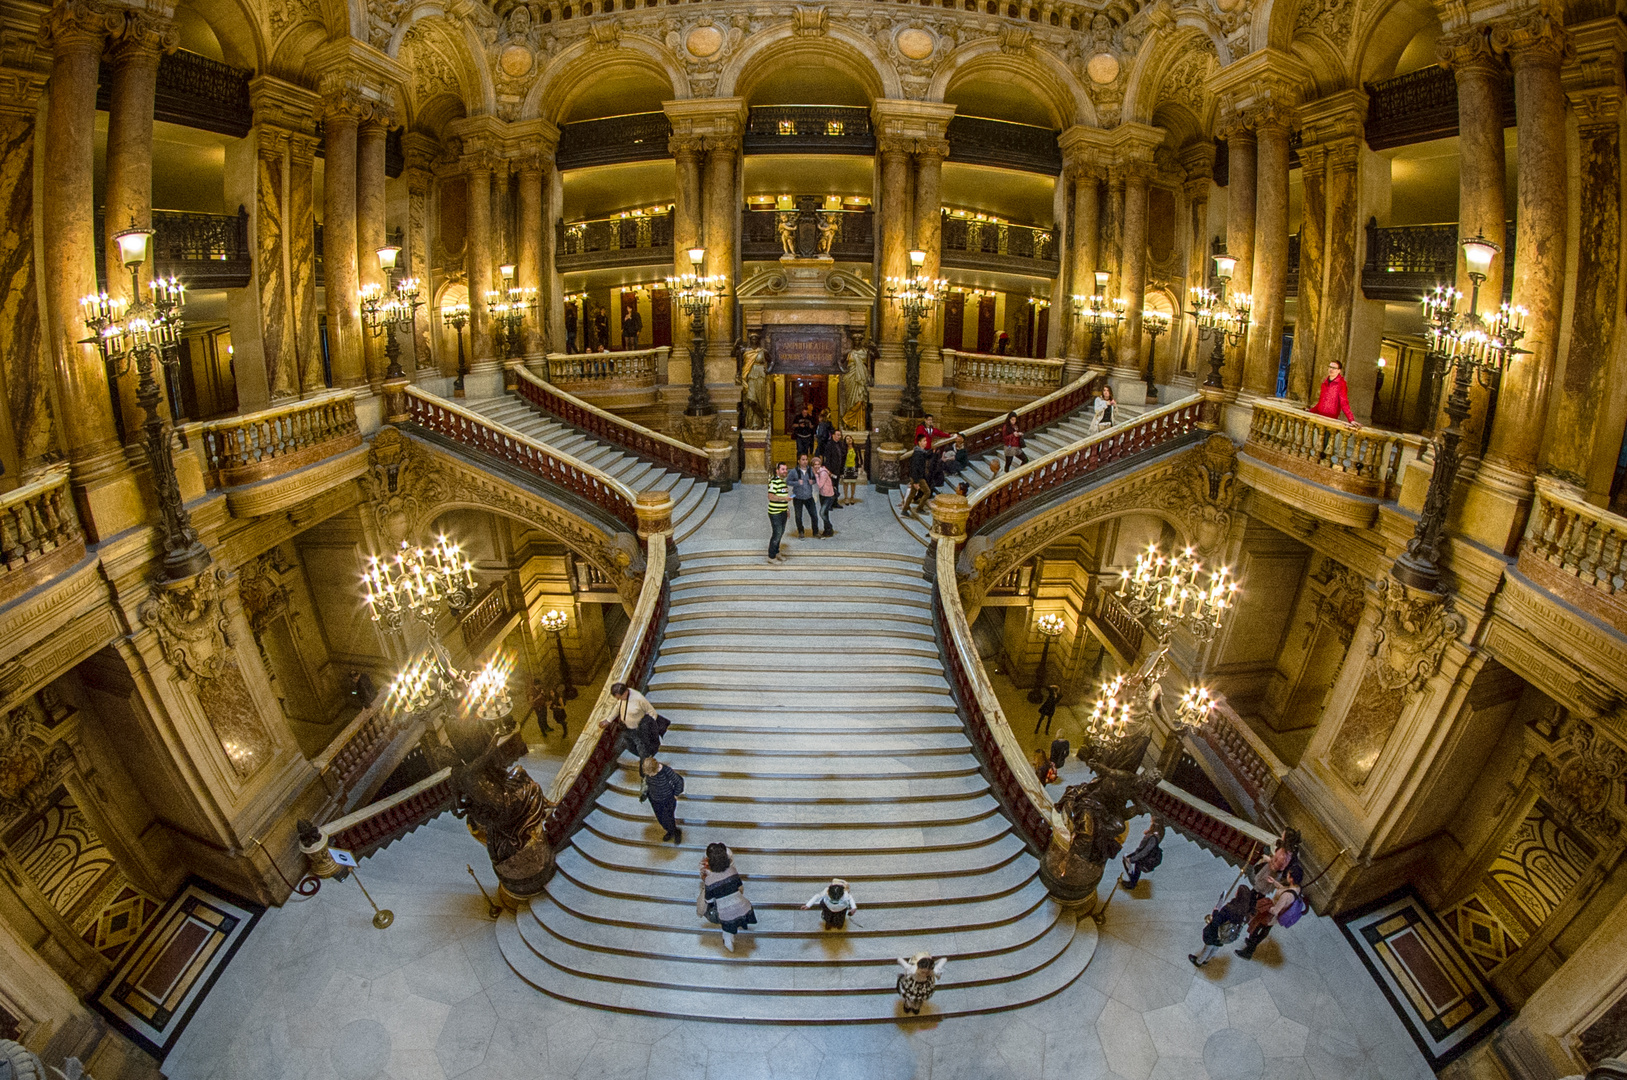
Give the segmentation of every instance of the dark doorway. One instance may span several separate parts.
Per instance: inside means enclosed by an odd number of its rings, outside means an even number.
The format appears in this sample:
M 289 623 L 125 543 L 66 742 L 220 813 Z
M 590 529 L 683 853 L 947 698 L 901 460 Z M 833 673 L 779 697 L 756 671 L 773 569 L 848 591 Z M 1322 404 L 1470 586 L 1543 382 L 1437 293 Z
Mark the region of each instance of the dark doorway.
M 804 405 L 811 404 L 816 418 L 823 409 L 827 408 L 828 380 L 823 376 L 814 376 L 802 377 L 793 376 L 788 378 L 789 386 L 782 430 L 788 431 L 794 417 L 800 414 Z

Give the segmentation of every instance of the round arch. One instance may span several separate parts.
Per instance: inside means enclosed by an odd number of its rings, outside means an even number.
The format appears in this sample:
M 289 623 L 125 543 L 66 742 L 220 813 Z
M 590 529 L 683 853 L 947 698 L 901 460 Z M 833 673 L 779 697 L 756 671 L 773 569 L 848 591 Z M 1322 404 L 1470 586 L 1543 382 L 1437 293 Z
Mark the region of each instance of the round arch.
M 799 67 L 814 66 L 835 71 L 859 87 L 868 101 L 905 96 L 896 71 L 874 42 L 843 27 L 833 27 L 824 35 L 816 37 L 797 37 L 793 23 L 786 23 L 754 35 L 724 68 L 719 80 L 718 96 L 751 99 L 778 76 Z M 809 104 L 837 104 L 833 102 L 805 102 Z
M 1224 40 L 1205 19 L 1182 19 L 1170 34 L 1151 36 L 1132 63 L 1122 110 L 1124 117 L 1140 122 L 1156 122 L 1152 118 L 1166 103 L 1170 77 L 1178 72 L 1185 74 L 1194 54 L 1213 57 L 1217 64 L 1224 64 L 1229 53 Z M 1212 96 L 1201 92 L 1196 97 L 1201 109 L 1186 111 L 1196 115 L 1201 130 L 1208 131 L 1208 115 L 1213 110 L 1207 99 Z
M 1044 51 L 1015 56 L 1005 53 L 997 42 L 985 39 L 959 49 L 950 55 L 935 75 L 927 96 L 929 100 L 948 101 L 957 91 L 985 80 L 993 84 L 1014 87 L 1039 105 L 1051 128 L 1062 129 L 1076 125 L 1096 126 L 1097 120 L 1094 105 L 1077 78 L 1061 62 Z
M 397 27 L 385 51 L 396 59 L 418 47 L 428 48 L 451 67 L 458 86 L 457 94 L 465 114 L 495 112 L 495 88 L 485 61 L 484 50 L 471 22 L 452 18 L 437 2 L 418 5 Z M 414 82 L 408 82 L 404 98 L 409 100 L 407 120 L 410 125 L 419 126 L 433 96 L 417 102 Z M 450 118 L 444 108 L 439 109 L 441 123 Z M 420 65 L 414 64 L 409 67 L 416 70 Z
M 179 8 L 200 18 L 218 42 L 223 62 L 258 73 L 266 72 L 271 52 L 269 43 L 263 37 L 259 15 L 242 0 L 186 0 Z
M 330 39 L 330 31 L 322 22 L 307 21 L 290 26 L 276 42 L 275 49 L 269 61 L 268 73 L 284 80 L 298 84 L 314 83 L 306 69 L 310 56 Z
M 1366 11 L 1355 33 L 1350 66 L 1360 82 L 1377 81 L 1394 75 L 1416 40 L 1421 40 L 1427 52 L 1427 64 L 1410 64 L 1408 69 L 1434 63 L 1433 40 L 1441 35 L 1442 26 L 1434 9 L 1410 0 L 1391 0 Z
M 612 50 L 595 48 L 591 39 L 580 41 L 563 51 L 547 66 L 527 97 L 521 111 L 523 120 L 540 117 L 559 124 L 570 111 L 573 104 L 589 91 L 595 82 L 618 74 L 640 73 L 668 88 L 671 100 L 689 96 L 687 75 L 664 44 L 640 35 L 624 34 L 619 39 L 619 48 Z

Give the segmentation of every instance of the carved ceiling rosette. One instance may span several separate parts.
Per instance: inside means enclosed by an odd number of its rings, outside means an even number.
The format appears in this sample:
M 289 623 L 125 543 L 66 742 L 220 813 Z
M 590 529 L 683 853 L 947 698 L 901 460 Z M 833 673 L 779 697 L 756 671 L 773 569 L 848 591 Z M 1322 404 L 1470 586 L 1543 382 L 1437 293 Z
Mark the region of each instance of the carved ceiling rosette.
M 1622 791 L 1627 775 L 1627 751 L 1586 721 L 1577 719 L 1569 731 L 1555 757 L 1539 756 L 1533 762 L 1529 773 L 1558 819 L 1588 832 L 1601 841 L 1613 840 L 1621 833 Z

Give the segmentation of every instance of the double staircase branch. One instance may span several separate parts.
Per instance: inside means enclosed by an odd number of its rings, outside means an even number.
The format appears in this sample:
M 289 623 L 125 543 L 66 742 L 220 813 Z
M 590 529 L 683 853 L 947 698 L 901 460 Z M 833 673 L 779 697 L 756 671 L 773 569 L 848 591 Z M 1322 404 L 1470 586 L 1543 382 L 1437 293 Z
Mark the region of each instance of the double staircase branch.
M 515 377 L 515 390 L 519 397 L 558 419 L 598 439 L 693 478 L 704 480 L 708 477 L 708 457 L 705 451 L 635 423 L 594 405 L 538 378 L 519 361 L 510 361 L 507 366 Z
M 220 486 L 231 487 L 283 475 L 362 443 L 355 408 L 356 390 L 336 390 L 246 414 L 188 425 L 188 436 L 194 431 L 201 437 L 208 467 Z
M 1106 373 L 1105 368 L 1091 368 L 1076 380 L 1014 410 L 1022 431 L 1030 432 L 1070 414 L 1098 393 L 1098 388 Z M 970 455 L 985 454 L 1002 446 L 1001 435 L 1006 416 L 1001 415 L 960 431 L 966 440 L 966 448 Z M 952 438 L 939 441 L 936 445 L 941 448 L 953 442 Z

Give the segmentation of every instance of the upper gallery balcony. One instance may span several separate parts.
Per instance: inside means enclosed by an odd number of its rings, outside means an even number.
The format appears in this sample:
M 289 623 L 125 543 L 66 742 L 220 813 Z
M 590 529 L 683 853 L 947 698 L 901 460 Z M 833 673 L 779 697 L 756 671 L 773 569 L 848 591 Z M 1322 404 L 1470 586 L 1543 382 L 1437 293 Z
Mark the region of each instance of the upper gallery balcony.
M 225 215 L 154 209 L 151 216 L 153 261 L 150 270 L 155 277 L 176 276 L 192 290 L 247 287 L 252 269 L 252 255 L 248 235 L 248 212 L 240 206 L 237 213 Z M 95 255 L 99 283 L 104 287 L 107 280 L 104 245 L 97 244 Z M 105 235 L 104 214 L 99 208 L 95 216 L 96 236 Z
M 941 256 L 942 266 L 975 271 L 998 271 L 1054 279 L 1058 269 L 1057 246 L 1053 230 L 977 218 L 952 211 L 943 214 Z
M 673 220 L 670 206 L 646 211 L 631 212 L 607 218 L 556 224 L 556 264 L 561 273 L 596 269 L 651 265 L 671 266 L 673 262 Z
M 1263 400 L 1254 403 L 1249 433 L 1239 460 L 1239 475 L 1247 484 L 1332 522 L 1358 528 L 1370 528 L 1377 518 L 1379 504 L 1398 497 L 1408 450 L 1416 457 L 1425 442 L 1422 437 L 1372 427 L 1352 428 L 1340 421 L 1318 415 L 1292 404 Z
M 252 127 L 253 119 L 249 85 L 253 72 L 236 68 L 193 52 L 178 49 L 160 56 L 157 74 L 154 119 L 238 138 L 246 137 Z M 103 68 L 97 90 L 97 109 L 110 110 L 112 92 L 107 70 Z
M 1365 122 L 1365 137 L 1369 148 L 1375 151 L 1457 135 L 1459 122 L 1458 99 L 1455 77 L 1449 70 L 1436 64 L 1364 86 L 1369 98 Z M 1515 124 L 1514 100 L 1511 80 L 1504 80 L 1502 106 L 1504 127 Z
M 758 106 L 750 109 L 742 148 L 745 153 L 807 154 L 872 154 L 877 148 L 868 110 L 861 107 L 787 106 Z
M 1451 283 L 1455 277 L 1459 249 L 1458 222 L 1380 227 L 1374 217 L 1366 224 L 1366 258 L 1361 268 L 1361 281 L 1364 298 L 1375 300 L 1414 303 L 1437 285 Z M 1506 222 L 1504 239 L 1504 297 L 1511 295 L 1515 252 L 1515 221 Z M 1297 296 L 1300 254 L 1299 234 L 1289 237 L 1287 295 Z M 1221 251 L 1217 240 L 1214 250 Z

